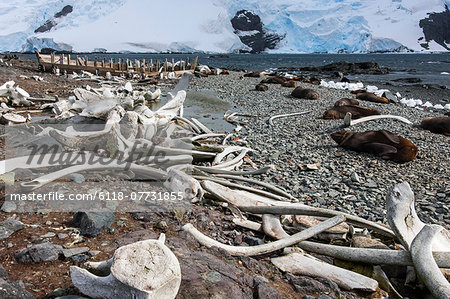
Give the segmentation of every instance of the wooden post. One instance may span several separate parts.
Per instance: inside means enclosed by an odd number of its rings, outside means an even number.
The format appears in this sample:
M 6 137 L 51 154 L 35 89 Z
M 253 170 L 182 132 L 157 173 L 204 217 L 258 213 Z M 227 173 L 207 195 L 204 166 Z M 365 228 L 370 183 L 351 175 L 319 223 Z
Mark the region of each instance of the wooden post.
M 181 58 L 180 58 L 179 62 L 179 66 L 178 70 L 181 71 L 183 69 L 182 62 L 183 62 Z
M 167 58 L 165 58 L 164 65 L 164 72 L 167 72 Z
M 68 54 L 67 57 L 67 65 L 70 65 L 70 54 Z
M 63 64 L 64 56 L 62 53 L 60 56 L 60 64 L 62 65 Z
M 94 60 L 94 67 L 97 67 L 98 59 L 95 55 Z
M 152 59 L 150 59 L 149 64 L 150 72 L 153 72 L 153 63 Z
M 54 64 L 55 62 L 55 55 L 53 51 L 51 54 L 51 63 Z
M 102 67 L 106 67 L 106 58 L 103 58 L 102 65 Z
M 112 68 L 114 68 L 115 60 L 114 58 L 114 61 L 111 57 L 110 60 L 110 68 L 114 69 Z
M 157 59 L 156 62 L 156 69 L 157 67 L 156 72 L 159 72 L 160 68 L 160 63 Z
M 118 60 L 118 70 L 121 71 L 122 70 L 122 66 L 121 65 L 122 60 L 120 57 Z
M 172 58 L 172 71 L 176 70 L 175 69 L 174 62 L 174 58 Z
M 84 60 L 85 66 L 88 66 L 88 60 L 86 55 L 85 57 L 85 62 Z
M 79 57 L 80 56 L 76 55 L 76 64 L 77 66 L 80 65 L 79 61 Z
M 196 64 L 197 64 L 198 56 L 196 56 L 194 60 L 194 64 L 193 62 L 191 69 L 194 70 L 195 70 Z

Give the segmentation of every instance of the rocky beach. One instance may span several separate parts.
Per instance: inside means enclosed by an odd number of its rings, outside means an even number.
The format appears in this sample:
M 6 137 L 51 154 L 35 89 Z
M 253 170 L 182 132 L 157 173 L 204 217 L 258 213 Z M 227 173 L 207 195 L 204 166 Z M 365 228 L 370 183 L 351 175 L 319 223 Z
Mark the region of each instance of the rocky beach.
M 245 77 L 244 71 L 229 71 L 227 75 L 200 75 L 192 78 L 186 90 L 187 103 L 185 109 L 192 109 L 198 118 L 216 133 L 232 134 L 226 143 L 231 146 L 244 146 L 254 150 L 246 153 L 247 166 L 235 170 L 258 168 L 270 165 L 272 170 L 254 177 L 260 181 L 276 186 L 293 196 L 292 202 L 346 213 L 374 222 L 388 225 L 386 203 L 387 195 L 394 186 L 407 181 L 415 195 L 415 209 L 423 223 L 440 225 L 448 230 L 450 226 L 450 136 L 433 133 L 420 127 L 421 121 L 426 117 L 443 116 L 448 110 L 431 107 L 408 107 L 397 99 L 388 104 L 360 101 L 360 107 L 375 108 L 383 115 L 397 115 L 411 121 L 412 125 L 393 119 L 380 119 L 345 127 L 343 119 L 323 119 L 322 114 L 341 98 L 356 98 L 349 90 L 339 90 L 295 80 L 296 86 L 312 89 L 319 94 L 318 100 L 300 99 L 290 96 L 295 87 L 285 87 L 279 84 L 267 84 L 267 91 L 257 91 L 254 87 L 269 76 Z M 271 258 L 281 255 L 283 250 L 256 256 L 234 256 L 220 248 L 203 246 L 182 227 L 189 222 L 206 235 L 222 243 L 235 246 L 256 246 L 274 241 L 262 231 L 243 228 L 235 223 L 236 208 L 215 199 L 211 192 L 206 192 L 204 198 L 185 211 L 116 213 L 79 216 L 99 226 L 99 230 L 94 235 L 84 234 L 76 227 L 74 213 L 46 211 L 19 213 L 7 200 L 3 200 L 0 215 L 0 293 L 5 298 L 84 298 L 82 293 L 71 283 L 70 266 L 82 266 L 84 262 L 108 260 L 119 247 L 148 239 L 157 239 L 162 232 L 166 235 L 166 244 L 179 260 L 181 271 L 181 285 L 176 298 L 379 298 L 394 294 L 385 288 L 372 292 L 346 289 L 329 279 L 288 273 L 279 269 L 271 262 Z M 39 72 L 37 62 L 20 58 L 3 61 L 0 65 L 0 85 L 12 80 L 33 98 L 67 99 L 75 88 L 100 88 L 103 84 L 97 80 L 81 80 Z M 352 151 L 339 147 L 329 134 L 342 130 L 362 131 L 384 129 L 409 140 L 419 148 L 416 158 L 404 164 L 383 159 L 372 154 Z M 330 242 L 333 244 L 368 248 L 399 249 L 399 241 L 365 230 L 358 230 Z M 444 106 L 449 103 L 450 93 L 448 89 L 426 86 L 394 86 L 387 84 L 377 87 L 391 90 L 392 95 L 399 94 Z M 397 291 L 403 296 L 422 299 L 428 293 L 423 285 L 416 289 L 404 285 L 407 267 L 385 267 L 384 271 Z M 167 94 L 179 80 L 164 79 L 144 85 L 150 89 L 161 88 L 163 94 Z M 91 183 L 87 172 L 70 178 L 82 188 Z M 51 112 L 30 113 L 33 120 L 55 118 Z M 33 102 L 33 106 L 17 108 L 16 111 L 38 110 L 42 102 Z M 16 176 L 34 177 L 30 170 L 16 171 Z M 333 264 L 332 258 L 313 253 L 314 257 Z M 270 122 L 272 116 L 305 112 L 305 114 L 277 118 Z M 193 109 L 200 103 L 207 107 L 216 105 L 216 109 Z M 234 113 L 239 117 L 229 119 L 231 125 L 222 117 Z M 356 237 L 367 238 L 363 245 L 356 245 Z M 249 220 L 260 221 L 260 217 L 249 215 Z M 231 128 L 226 132 L 219 132 L 224 128 Z M 374 83 L 361 82 L 366 86 Z M 4 149 L 5 136 L 1 141 Z

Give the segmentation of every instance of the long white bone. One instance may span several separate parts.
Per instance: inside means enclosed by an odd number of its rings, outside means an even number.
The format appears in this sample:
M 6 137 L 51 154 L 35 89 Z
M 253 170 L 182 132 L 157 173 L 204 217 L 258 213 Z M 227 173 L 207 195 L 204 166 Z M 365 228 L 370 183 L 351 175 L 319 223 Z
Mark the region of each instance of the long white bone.
M 273 121 L 274 120 L 278 118 L 293 116 L 300 115 L 302 115 L 307 114 L 313 111 L 309 110 L 307 111 L 299 112 L 287 114 L 282 114 L 273 116 L 269 118 L 269 124 L 274 126 Z
M 443 227 L 436 225 L 425 225 L 417 235 L 412 242 L 410 250 L 415 269 L 417 274 L 421 279 L 435 298 L 450 298 L 450 284 L 441 272 L 432 255 L 432 248 L 433 238 L 437 237 L 443 229 Z
M 352 116 L 350 112 L 347 112 L 344 118 L 344 125 L 348 127 L 348 126 L 352 126 L 358 124 L 358 123 L 367 122 L 372 120 L 383 119 L 392 118 L 390 119 L 395 119 L 408 124 L 412 124 L 412 122 L 405 118 L 400 116 L 390 115 L 375 115 L 364 117 L 354 120 L 351 119 Z
M 264 254 L 278 250 L 295 244 L 301 241 L 309 238 L 346 220 L 344 216 L 337 216 L 327 220 L 316 226 L 314 226 L 284 239 L 260 245 L 252 246 L 232 246 L 221 243 L 206 236 L 200 232 L 190 223 L 183 226 L 183 230 L 190 234 L 201 244 L 209 248 L 213 247 L 217 247 L 227 251 L 230 255 L 237 256 L 251 256 Z

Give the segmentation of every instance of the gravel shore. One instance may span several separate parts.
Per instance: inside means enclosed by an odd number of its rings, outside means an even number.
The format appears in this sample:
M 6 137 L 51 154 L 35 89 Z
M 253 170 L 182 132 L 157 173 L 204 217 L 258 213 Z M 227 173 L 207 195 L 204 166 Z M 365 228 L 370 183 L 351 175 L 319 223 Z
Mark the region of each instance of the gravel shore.
M 320 94 L 320 100 L 300 100 L 289 96 L 293 89 L 271 84 L 266 92 L 255 91 L 254 86 L 260 82 L 262 78 L 240 78 L 244 73 L 232 72 L 229 76 L 210 76 L 206 78 L 195 78 L 189 87 L 194 90 L 210 89 L 216 91 L 219 97 L 232 103 L 236 111 L 244 111 L 255 116 L 248 118 L 248 124 L 238 136 L 249 142 L 249 146 L 255 150 L 251 159 L 261 165 L 272 164 L 276 166 L 276 170 L 264 176 L 264 180 L 284 188 L 293 194 L 300 201 L 312 206 L 329 208 L 351 213 L 373 221 L 381 221 L 385 223 L 385 197 L 388 190 L 398 183 L 405 181 L 409 182 L 416 196 L 416 206 L 420 217 L 426 222 L 440 224 L 450 228 L 450 141 L 449 137 L 426 131 L 417 126 L 424 117 L 442 115 L 443 111 L 423 111 L 398 104 L 380 104 L 360 101 L 360 105 L 366 108 L 370 107 L 378 109 L 381 114 L 392 114 L 405 117 L 413 122 L 413 126 L 388 119 L 359 124 L 346 130 L 360 131 L 385 129 L 410 140 L 419 148 L 417 159 L 405 164 L 384 160 L 369 154 L 352 152 L 338 147 L 329 134 L 342 129 L 343 120 L 325 120 L 321 118 L 324 111 L 333 106 L 334 102 L 344 97 L 355 97 L 349 91 L 335 90 L 300 82 L 296 85 L 314 89 Z M 311 110 L 309 114 L 278 119 L 274 120 L 274 126 L 269 125 L 268 118 L 273 115 L 297 112 Z M 312 171 L 302 171 L 298 165 L 316 163 L 320 165 L 319 169 Z

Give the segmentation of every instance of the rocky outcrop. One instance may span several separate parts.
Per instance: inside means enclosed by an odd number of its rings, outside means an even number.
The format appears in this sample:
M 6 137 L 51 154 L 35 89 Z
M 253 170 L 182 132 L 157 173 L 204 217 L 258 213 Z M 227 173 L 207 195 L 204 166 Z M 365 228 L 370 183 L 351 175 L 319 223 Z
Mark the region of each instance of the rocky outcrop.
M 278 45 L 281 40 L 285 37 L 285 35 L 281 35 L 271 32 L 264 28 L 264 26 L 259 16 L 252 12 L 246 10 L 242 10 L 237 12 L 235 16 L 231 19 L 231 23 L 234 29 L 234 33 L 238 35 L 242 43 L 250 48 L 247 50 L 243 50 L 243 52 L 258 53 L 265 51 L 267 49 L 275 49 Z
M 428 15 L 430 16 L 419 21 L 419 25 L 423 30 L 426 42 L 420 44 L 424 49 L 429 49 L 429 42 L 433 40 L 450 52 L 450 12 L 447 5 L 446 10 L 440 13 L 432 13 Z
M 373 62 L 363 62 L 357 63 L 341 62 L 337 62 L 322 66 L 304 67 L 300 68 L 301 71 L 327 72 L 338 72 L 354 74 L 385 74 L 389 73 L 389 69 L 387 68 L 380 67 L 377 63 Z
M 58 23 L 56 19 L 63 17 L 67 15 L 73 11 L 73 7 L 70 5 L 66 5 L 62 10 L 55 14 L 53 19 L 47 20 L 44 24 L 37 28 L 34 32 L 37 33 L 41 33 L 49 31 Z

